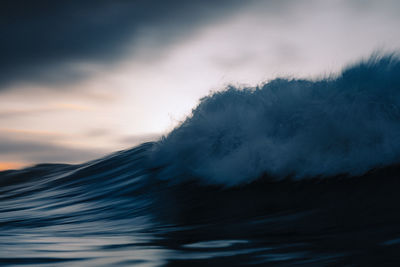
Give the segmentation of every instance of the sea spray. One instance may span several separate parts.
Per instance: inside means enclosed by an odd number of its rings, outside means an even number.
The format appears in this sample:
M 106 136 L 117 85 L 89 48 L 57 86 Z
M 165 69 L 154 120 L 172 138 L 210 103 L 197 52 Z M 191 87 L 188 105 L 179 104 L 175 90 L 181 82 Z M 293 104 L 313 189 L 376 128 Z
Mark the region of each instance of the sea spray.
M 265 174 L 276 179 L 290 178 L 297 179 L 332 176 L 341 174 L 358 175 L 377 167 L 389 165 L 400 161 L 400 60 L 396 54 L 382 56 L 375 55 L 357 64 L 346 68 L 338 76 L 312 80 L 288 79 L 279 78 L 253 88 L 237 88 L 231 85 L 224 91 L 217 92 L 203 98 L 190 116 L 155 145 L 150 158 L 153 166 L 162 168 L 158 176 L 163 179 L 185 179 L 181 177 L 196 177 L 209 184 L 236 185 L 250 182 Z

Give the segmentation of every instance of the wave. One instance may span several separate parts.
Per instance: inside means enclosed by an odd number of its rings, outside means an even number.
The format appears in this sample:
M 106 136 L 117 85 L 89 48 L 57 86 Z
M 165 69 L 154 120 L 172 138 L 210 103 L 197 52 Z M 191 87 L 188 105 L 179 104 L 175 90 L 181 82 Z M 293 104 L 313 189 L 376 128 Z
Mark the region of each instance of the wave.
M 250 183 L 260 177 L 267 176 L 272 179 L 281 180 L 286 178 L 297 179 L 343 175 L 353 176 L 362 174 L 370 170 L 400 162 L 400 60 L 396 54 L 382 56 L 376 55 L 344 69 L 339 75 L 314 80 L 279 78 L 255 87 L 238 88 L 230 85 L 226 90 L 214 93 L 201 99 L 199 104 L 181 124 L 155 144 L 149 156 L 151 166 L 159 171 L 157 177 L 178 182 L 194 177 L 207 184 L 217 184 L 228 186 Z
M 104 236 L 127 235 L 160 232 L 163 238 L 171 239 L 173 244 L 188 234 L 190 243 L 195 234 L 197 241 L 212 240 L 221 233 L 228 234 L 229 240 L 256 237 L 263 233 L 268 236 L 284 234 L 294 229 L 301 234 L 324 234 L 329 227 L 338 227 L 339 231 L 344 231 L 348 227 L 368 227 L 382 222 L 396 232 L 376 237 L 381 241 L 400 234 L 397 227 L 400 220 L 398 210 L 400 182 L 399 177 L 400 163 L 371 171 L 361 176 L 343 179 L 339 176 L 328 179 L 311 179 L 291 180 L 261 179 L 239 186 L 229 187 L 218 184 L 199 184 L 197 180 L 190 179 L 186 176 L 178 177 L 179 182 L 173 183 L 167 179 L 158 179 L 162 169 L 151 169 L 148 156 L 160 145 L 152 141 L 129 150 L 117 152 L 107 157 L 80 165 L 44 164 L 21 170 L 0 172 L 0 229 L 7 229 L 16 233 L 34 230 L 48 229 L 62 236 L 66 233 L 74 235 Z M 230 231 L 224 232 L 229 224 Z
M 0 260 L 3 265 L 49 264 L 63 266 L 71 262 L 82 267 L 104 265 L 129 266 L 133 264 L 160 265 L 236 266 L 249 264 L 287 266 L 296 264 L 324 266 L 354 264 L 365 265 L 400 262 L 398 256 L 399 240 L 400 166 L 398 158 L 400 142 L 399 137 L 400 61 L 394 56 L 372 58 L 346 69 L 339 76 L 315 81 L 290 79 L 277 79 L 258 87 L 241 89 L 232 87 L 203 98 L 199 105 L 185 121 L 161 140 L 143 144 L 131 149 L 117 152 L 104 158 L 78 165 L 43 164 L 20 170 L 0 172 Z

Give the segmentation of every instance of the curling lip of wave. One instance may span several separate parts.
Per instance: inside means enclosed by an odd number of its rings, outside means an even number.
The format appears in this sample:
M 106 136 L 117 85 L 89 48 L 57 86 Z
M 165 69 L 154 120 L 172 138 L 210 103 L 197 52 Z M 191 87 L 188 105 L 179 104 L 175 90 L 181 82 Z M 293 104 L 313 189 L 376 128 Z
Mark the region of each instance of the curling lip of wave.
M 381 56 L 375 55 L 343 70 L 338 76 L 314 80 L 288 79 L 276 79 L 255 88 L 237 88 L 230 86 L 225 91 L 217 92 L 203 98 L 187 119 L 171 132 L 154 145 L 150 154 L 150 165 L 159 168 L 158 176 L 163 179 L 180 180 L 184 177 L 198 177 L 202 182 L 210 184 L 235 185 L 251 182 L 264 175 L 278 179 L 288 178 L 299 179 L 311 177 L 328 177 L 342 174 L 353 175 L 361 175 L 369 170 L 400 162 L 400 60 L 396 54 Z

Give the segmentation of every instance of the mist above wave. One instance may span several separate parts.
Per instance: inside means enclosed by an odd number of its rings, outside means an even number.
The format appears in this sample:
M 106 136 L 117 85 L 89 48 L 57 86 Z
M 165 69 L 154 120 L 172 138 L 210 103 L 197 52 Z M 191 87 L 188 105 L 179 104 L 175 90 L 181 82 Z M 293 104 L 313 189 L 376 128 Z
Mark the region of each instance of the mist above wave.
M 338 76 L 312 80 L 278 78 L 260 86 L 248 88 L 237 88 L 231 85 L 224 91 L 214 93 L 203 98 L 189 117 L 154 146 L 151 156 L 153 166 L 161 167 L 160 178 L 173 179 L 179 177 L 197 177 L 208 183 L 232 185 L 250 182 L 265 174 L 278 179 L 289 177 L 296 179 L 319 176 L 331 176 L 340 174 L 359 175 L 373 168 L 400 162 L 400 61 L 397 55 L 392 54 L 384 56 L 375 56 L 346 68 Z

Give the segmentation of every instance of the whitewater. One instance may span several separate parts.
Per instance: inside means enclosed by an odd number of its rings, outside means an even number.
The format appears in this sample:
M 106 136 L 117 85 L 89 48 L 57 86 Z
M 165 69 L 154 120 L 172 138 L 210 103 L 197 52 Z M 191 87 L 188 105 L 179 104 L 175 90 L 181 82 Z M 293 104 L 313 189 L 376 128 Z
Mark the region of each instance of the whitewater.
M 95 160 L 77 165 L 59 164 L 41 164 L 23 169 L 0 172 L 0 266 L 245 266 L 398 266 L 400 262 L 400 205 L 400 60 L 396 54 L 380 56 L 376 55 L 347 67 L 339 74 L 312 80 L 280 78 L 255 87 L 239 88 L 232 86 L 204 97 L 187 118 L 168 134 L 157 140 Z

